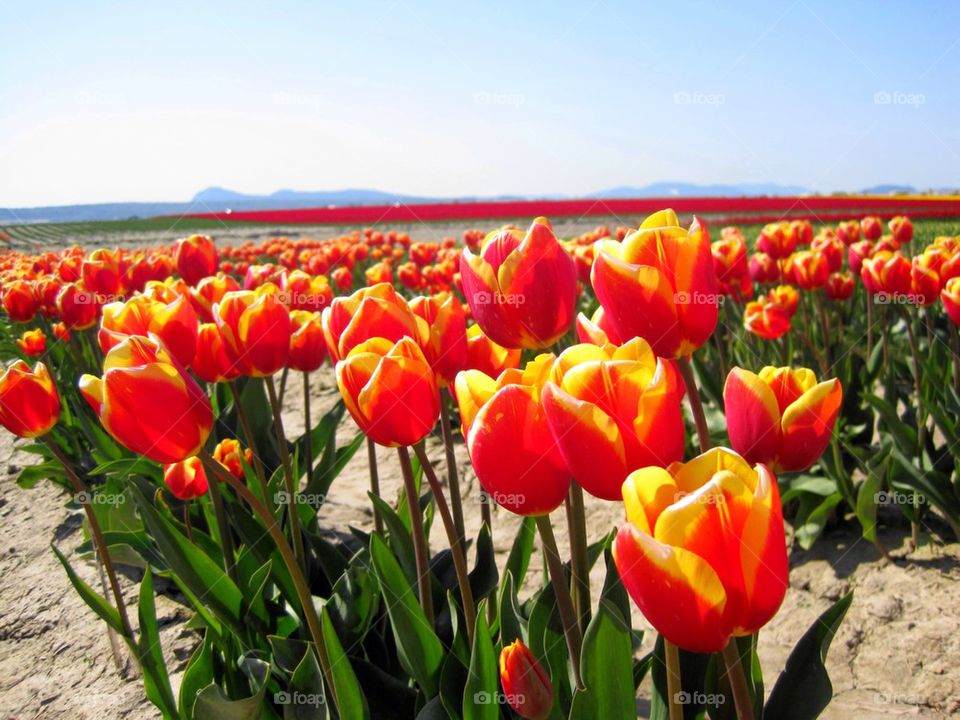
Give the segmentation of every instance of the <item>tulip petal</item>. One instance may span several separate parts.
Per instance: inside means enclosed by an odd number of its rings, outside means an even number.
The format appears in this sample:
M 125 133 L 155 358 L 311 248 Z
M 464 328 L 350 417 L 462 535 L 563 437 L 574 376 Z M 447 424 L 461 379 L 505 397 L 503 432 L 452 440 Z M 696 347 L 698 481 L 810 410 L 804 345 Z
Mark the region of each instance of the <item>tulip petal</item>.
M 780 446 L 780 410 L 775 396 L 769 385 L 757 375 L 741 368 L 734 368 L 728 375 L 723 394 L 728 433 L 732 448 L 751 463 L 772 461 Z
M 830 440 L 842 400 L 842 386 L 836 378 L 820 383 L 804 394 L 785 410 L 781 421 L 782 441 L 776 463 L 781 470 L 792 472 L 804 470 L 814 463 L 823 453 Z

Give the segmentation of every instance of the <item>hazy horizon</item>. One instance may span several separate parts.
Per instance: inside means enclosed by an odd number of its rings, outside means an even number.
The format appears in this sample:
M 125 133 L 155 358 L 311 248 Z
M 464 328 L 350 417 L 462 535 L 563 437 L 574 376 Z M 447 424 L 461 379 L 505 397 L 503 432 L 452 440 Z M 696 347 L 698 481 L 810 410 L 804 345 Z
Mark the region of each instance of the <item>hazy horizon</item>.
M 600 0 L 588 6 L 541 3 L 513 5 L 383 2 L 322 9 L 308 3 L 139 6 L 51 4 L 0 8 L 5 34 L 0 59 L 0 208 L 115 202 L 182 202 L 211 185 L 261 195 L 283 188 L 307 191 L 366 188 L 419 196 L 586 195 L 607 188 L 665 182 L 708 184 L 776 183 L 828 192 L 891 184 L 923 189 L 960 186 L 960 131 L 955 80 L 960 64 L 960 6 L 949 3 L 879 9 L 866 1 L 839 6 L 818 0 L 721 6 L 696 2 L 641 7 Z

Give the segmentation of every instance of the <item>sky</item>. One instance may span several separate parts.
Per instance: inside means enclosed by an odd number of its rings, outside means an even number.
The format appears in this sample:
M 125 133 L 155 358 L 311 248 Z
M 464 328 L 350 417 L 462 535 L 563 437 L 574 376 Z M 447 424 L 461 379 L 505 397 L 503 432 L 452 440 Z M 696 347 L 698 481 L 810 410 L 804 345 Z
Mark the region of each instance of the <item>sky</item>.
M 856 190 L 886 182 L 923 188 L 960 187 L 960 4 L 800 0 L 741 2 L 416 2 L 409 0 L 340 3 L 298 2 L 90 2 L 6 2 L 0 7 L 0 207 L 131 201 L 185 201 L 208 185 L 246 192 L 367 188 L 430 196 L 584 194 L 618 186 L 667 181 L 706 183 L 772 182 L 823 191 Z

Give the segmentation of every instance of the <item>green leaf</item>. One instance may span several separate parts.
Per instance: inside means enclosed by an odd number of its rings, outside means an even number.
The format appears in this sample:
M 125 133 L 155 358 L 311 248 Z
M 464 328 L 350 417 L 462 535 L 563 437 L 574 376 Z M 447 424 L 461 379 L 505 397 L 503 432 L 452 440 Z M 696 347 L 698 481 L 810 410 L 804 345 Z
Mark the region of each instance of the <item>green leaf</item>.
M 259 720 L 264 707 L 267 684 L 270 674 L 270 664 L 263 662 L 258 662 L 248 667 L 255 690 L 253 695 L 242 699 L 231 700 L 218 685 L 212 684 L 204 688 L 197 697 L 194 709 L 194 717 L 198 720 Z
M 394 554 L 398 559 L 404 572 L 411 584 L 415 584 L 417 576 L 415 553 L 411 532 L 409 527 L 387 502 L 368 490 L 368 495 L 376 508 L 379 512 L 388 532 L 388 539 Z
M 205 634 L 203 639 L 192 655 L 186 667 L 181 683 L 179 695 L 180 708 L 185 717 L 190 718 L 194 716 L 194 706 L 200 690 L 214 682 L 214 671 L 211 638 L 209 634 Z
M 468 677 L 463 692 L 463 720 L 497 720 L 500 714 L 498 688 L 498 664 L 490 634 L 485 618 L 486 603 L 484 599 L 478 606 L 476 625 L 474 631 L 469 671 Z
M 52 543 L 51 548 L 64 568 L 71 583 L 80 596 L 88 606 L 117 633 L 123 636 L 123 629 L 119 613 L 109 602 L 97 593 L 77 575 L 66 558 Z
M 485 524 L 481 526 L 477 539 L 475 568 L 469 573 L 469 582 L 474 598 L 482 598 L 493 592 L 497 586 L 499 577 L 490 528 Z
M 405 671 L 416 680 L 429 698 L 437 693 L 438 675 L 444 655 L 443 647 L 427 620 L 417 600 L 416 592 L 403 572 L 399 564 L 385 543 L 377 534 L 371 536 L 370 553 L 374 569 L 383 592 L 392 631 L 397 645 L 399 662 Z
M 524 517 L 520 527 L 514 539 L 505 567 L 505 572 L 510 572 L 518 585 L 523 585 L 533 549 L 536 532 L 535 517 Z
M 787 660 L 785 668 L 776 681 L 765 708 L 765 716 L 782 720 L 813 720 L 828 706 L 833 694 L 833 689 L 824 663 L 831 643 L 853 599 L 852 591 L 841 598 L 815 621 L 796 645 Z
M 507 569 L 500 587 L 499 600 L 499 635 L 501 647 L 506 647 L 514 641 L 523 638 L 523 632 L 522 625 L 523 621 L 519 607 L 511 571 Z
M 331 622 L 328 610 L 325 606 L 321 612 L 322 633 L 330 663 L 330 670 L 335 691 L 337 708 L 340 716 L 346 718 L 369 719 L 369 710 L 355 673 Z
M 582 676 L 585 688 L 575 692 L 572 708 L 569 716 L 570 720 L 592 720 L 596 718 L 615 720 L 633 720 L 636 716 L 632 645 L 629 627 L 618 609 L 612 602 L 602 599 L 585 635 L 580 663 Z
M 843 500 L 842 493 L 836 492 L 820 501 L 820 496 L 809 494 L 804 496 L 802 500 L 801 509 L 797 514 L 795 533 L 798 543 L 804 549 L 809 549 L 821 533 L 834 508 Z
M 137 642 L 137 653 L 143 673 L 145 692 L 148 698 L 161 712 L 165 720 L 179 717 L 164 658 L 157 623 L 152 572 L 149 565 L 140 584 L 138 610 L 140 636 Z
M 862 537 L 871 542 L 876 542 L 877 538 L 876 522 L 878 505 L 877 496 L 882 485 L 882 476 L 872 471 L 860 485 L 858 491 L 855 511 L 862 528 Z

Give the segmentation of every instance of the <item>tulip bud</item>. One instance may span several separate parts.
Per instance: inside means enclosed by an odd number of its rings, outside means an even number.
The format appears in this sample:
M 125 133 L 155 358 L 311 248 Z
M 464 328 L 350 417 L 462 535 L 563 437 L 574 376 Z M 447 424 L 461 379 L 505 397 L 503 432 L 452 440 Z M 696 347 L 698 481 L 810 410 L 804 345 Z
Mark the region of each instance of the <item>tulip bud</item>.
M 157 341 L 137 336 L 130 336 L 107 352 L 103 365 L 103 378 L 83 374 L 79 383 L 80 391 L 99 417 L 104 428 L 122 445 L 132 451 L 164 464 L 178 462 L 196 454 L 201 450 L 212 427 L 213 417 L 210 401 L 193 379 Z
M 791 315 L 785 307 L 765 296 L 761 296 L 757 301 L 750 301 L 745 307 L 743 325 L 749 332 L 762 338 L 771 340 L 780 338 L 790 330 L 791 322 Z
M 520 639 L 502 649 L 499 659 L 499 671 L 501 684 L 508 704 L 520 717 L 530 720 L 542 720 L 548 717 L 552 709 L 554 697 L 552 684 L 548 675 L 534 655 Z
M 41 362 L 37 362 L 32 372 L 26 363 L 17 359 L 0 377 L 0 424 L 16 436 L 27 438 L 39 437 L 47 433 L 58 421 L 61 407 L 56 387 L 46 366 Z
M 311 372 L 317 370 L 322 364 L 327 352 L 326 342 L 323 333 L 320 313 L 301 310 L 292 310 L 290 314 L 292 332 L 290 338 L 290 343 L 288 367 L 303 372 Z
M 164 481 L 168 488 L 175 497 L 184 501 L 198 498 L 204 495 L 208 489 L 208 482 L 205 470 L 199 457 L 194 456 L 179 462 L 165 465 L 164 470 Z
M 222 465 L 232 475 L 238 479 L 243 479 L 245 475 L 241 455 L 247 466 L 252 466 L 253 458 L 251 448 L 242 449 L 238 440 L 231 438 L 225 438 L 216 447 L 212 455 L 214 459 Z
M 732 637 L 755 633 L 775 615 L 787 590 L 788 568 L 781 504 L 776 478 L 764 465 L 750 466 L 743 458 L 726 448 L 714 448 L 686 463 L 676 463 L 668 468 L 650 467 L 633 472 L 622 485 L 628 523 L 621 527 L 614 541 L 613 556 L 624 585 L 649 623 L 665 638 L 683 649 L 703 653 L 720 651 Z
M 35 316 L 40 307 L 35 295 L 32 283 L 25 280 L 15 280 L 6 284 L 2 291 L 2 302 L 4 310 L 13 322 L 22 323 L 30 322 Z
M 46 350 L 47 344 L 45 335 L 41 329 L 37 328 L 25 332 L 16 340 L 16 344 L 27 357 L 34 357 L 42 355 Z
M 855 287 L 855 279 L 853 274 L 848 270 L 843 272 L 835 272 L 830 275 L 824 289 L 825 295 L 830 299 L 838 301 L 844 301 L 849 299 L 853 294 Z

